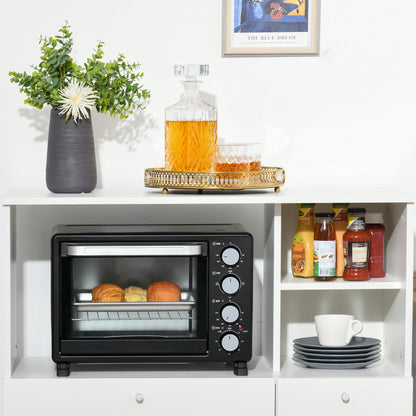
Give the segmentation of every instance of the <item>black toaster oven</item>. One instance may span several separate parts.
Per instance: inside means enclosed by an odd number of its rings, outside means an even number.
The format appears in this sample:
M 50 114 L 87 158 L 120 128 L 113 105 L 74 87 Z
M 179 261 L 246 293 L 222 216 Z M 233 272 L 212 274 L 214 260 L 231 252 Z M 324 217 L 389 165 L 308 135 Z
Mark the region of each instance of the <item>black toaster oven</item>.
M 232 363 L 235 375 L 247 375 L 247 363 L 252 355 L 253 237 L 236 224 L 216 225 L 125 225 L 57 226 L 51 244 L 52 359 L 57 363 L 57 376 L 69 376 L 71 363 L 138 363 L 171 362 L 186 363 L 198 361 Z M 145 295 L 140 299 L 93 299 L 92 289 L 108 284 L 116 286 L 121 293 L 131 287 Z M 146 294 L 155 282 L 168 282 L 180 291 L 179 299 L 147 300 Z

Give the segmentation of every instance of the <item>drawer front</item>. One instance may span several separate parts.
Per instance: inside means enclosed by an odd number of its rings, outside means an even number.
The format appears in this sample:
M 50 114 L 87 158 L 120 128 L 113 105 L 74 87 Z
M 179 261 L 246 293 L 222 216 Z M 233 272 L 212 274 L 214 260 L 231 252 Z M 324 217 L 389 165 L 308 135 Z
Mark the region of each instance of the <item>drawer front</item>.
M 125 416 L 151 416 L 167 414 L 171 416 L 204 416 L 237 414 L 241 416 L 257 414 L 264 416 L 274 416 L 275 409 L 274 404 L 275 383 L 272 378 L 254 379 L 237 377 L 224 379 L 215 378 L 209 379 L 122 379 L 105 379 L 56 379 L 52 380 L 34 379 L 5 379 L 5 416 L 20 416 L 27 414 L 33 416 L 85 416 L 97 415 L 104 416 L 112 416 L 121 414 Z
M 377 415 L 389 415 L 412 416 L 412 378 L 408 377 L 401 378 L 390 378 L 376 379 L 372 378 L 348 379 L 278 379 L 276 396 L 277 416 L 297 416 L 304 414 L 324 416 Z

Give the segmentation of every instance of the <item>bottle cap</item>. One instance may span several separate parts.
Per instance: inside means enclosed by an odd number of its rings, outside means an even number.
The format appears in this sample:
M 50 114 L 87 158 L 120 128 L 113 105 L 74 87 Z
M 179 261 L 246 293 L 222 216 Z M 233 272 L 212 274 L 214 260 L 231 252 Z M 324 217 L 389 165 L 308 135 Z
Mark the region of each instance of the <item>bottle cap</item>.
M 383 214 L 380 212 L 376 212 L 374 213 L 367 213 L 365 217 L 366 219 L 366 223 L 369 224 L 384 224 Z
M 193 77 L 204 76 L 208 76 L 209 74 L 209 65 L 207 64 L 176 64 L 178 65 L 174 65 L 174 75 L 176 76 Z
M 332 218 L 334 217 L 334 213 L 329 213 L 325 212 L 327 213 L 316 213 L 315 216 L 318 217 L 332 217 Z

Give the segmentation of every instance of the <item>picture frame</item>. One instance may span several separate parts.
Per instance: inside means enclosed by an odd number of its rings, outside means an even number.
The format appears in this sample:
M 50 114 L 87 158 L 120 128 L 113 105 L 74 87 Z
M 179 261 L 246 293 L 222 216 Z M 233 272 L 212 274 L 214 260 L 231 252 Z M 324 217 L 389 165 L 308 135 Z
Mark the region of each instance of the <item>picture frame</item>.
M 224 0 L 223 18 L 224 22 L 223 43 L 223 56 L 252 56 L 305 55 L 319 55 L 319 32 L 320 0 Z

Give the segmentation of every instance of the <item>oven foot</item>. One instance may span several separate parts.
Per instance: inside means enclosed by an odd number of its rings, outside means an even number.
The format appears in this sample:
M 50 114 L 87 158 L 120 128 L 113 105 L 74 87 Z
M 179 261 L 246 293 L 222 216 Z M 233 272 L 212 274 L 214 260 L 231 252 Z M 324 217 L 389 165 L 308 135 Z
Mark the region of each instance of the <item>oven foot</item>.
M 58 363 L 56 367 L 57 369 L 57 376 L 60 377 L 68 377 L 70 374 L 70 364 L 68 363 Z
M 234 374 L 238 376 L 246 376 L 248 375 L 247 362 L 246 362 L 240 361 L 242 362 L 234 362 Z

